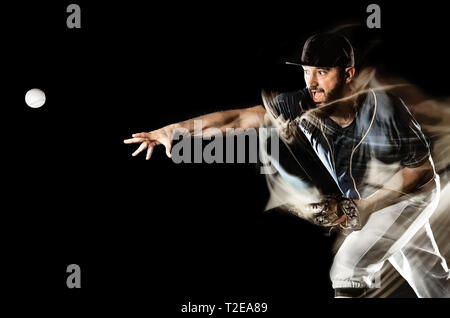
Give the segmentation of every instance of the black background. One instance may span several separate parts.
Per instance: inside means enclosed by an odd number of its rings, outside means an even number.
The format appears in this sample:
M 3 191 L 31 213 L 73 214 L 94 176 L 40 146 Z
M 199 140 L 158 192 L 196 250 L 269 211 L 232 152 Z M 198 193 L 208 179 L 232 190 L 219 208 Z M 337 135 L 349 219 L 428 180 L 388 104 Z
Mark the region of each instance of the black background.
M 269 301 L 272 312 L 292 311 L 301 312 L 305 307 L 335 304 L 328 274 L 332 259 L 332 238 L 304 221 L 286 215 L 262 213 L 269 194 L 256 164 L 173 164 L 158 147 L 150 161 L 130 156 L 136 147 L 122 144 L 132 133 L 152 130 L 171 123 L 214 111 L 259 105 L 261 88 L 285 90 L 303 87 L 302 71 L 282 63 L 296 58 L 305 39 L 311 34 L 345 24 L 356 23 L 354 43 L 358 52 L 372 43 L 378 43 L 359 64 L 377 65 L 381 71 L 404 77 L 435 97 L 447 95 L 448 58 L 446 11 L 436 3 L 399 2 L 395 5 L 378 1 L 382 11 L 382 29 L 365 29 L 367 2 L 281 2 L 262 4 L 222 1 L 206 3 L 142 2 L 77 1 L 81 8 L 82 29 L 67 29 L 66 24 L 68 2 L 53 3 L 18 2 L 2 8 L 3 70 L 8 98 L 2 108 L 5 169 L 5 247 L 7 252 L 5 278 L 12 281 L 10 295 L 46 307 L 60 302 L 72 309 L 86 303 L 99 304 L 102 310 L 124 306 L 129 309 L 142 308 L 148 312 L 177 313 L 186 301 L 203 304 L 231 301 Z M 80 264 L 82 272 L 82 289 L 69 291 L 66 286 L 66 266 L 73 263 Z M 40 109 L 29 108 L 24 101 L 26 91 L 35 87 L 42 89 L 47 95 L 47 103 Z M 406 285 L 396 296 L 414 296 Z

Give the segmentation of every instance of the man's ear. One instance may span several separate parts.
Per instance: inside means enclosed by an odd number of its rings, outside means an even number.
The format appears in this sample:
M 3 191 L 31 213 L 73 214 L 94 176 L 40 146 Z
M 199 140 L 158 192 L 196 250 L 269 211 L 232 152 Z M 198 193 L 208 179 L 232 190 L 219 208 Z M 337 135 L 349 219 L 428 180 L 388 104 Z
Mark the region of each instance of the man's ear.
M 345 83 L 347 84 L 351 82 L 355 73 L 355 67 L 347 67 L 346 69 L 345 67 L 344 73 L 345 79 Z

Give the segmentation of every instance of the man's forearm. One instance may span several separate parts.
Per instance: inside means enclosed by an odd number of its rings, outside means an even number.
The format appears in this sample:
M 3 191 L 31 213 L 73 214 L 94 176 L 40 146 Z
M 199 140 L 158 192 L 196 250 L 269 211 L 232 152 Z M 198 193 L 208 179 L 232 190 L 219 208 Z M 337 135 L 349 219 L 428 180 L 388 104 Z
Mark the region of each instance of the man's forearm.
M 214 127 L 219 128 L 225 125 L 228 125 L 234 121 L 239 117 L 239 110 L 229 110 L 225 111 L 221 111 L 200 116 L 180 122 L 170 125 L 174 128 L 178 128 L 187 129 L 189 133 L 193 134 L 196 127 L 194 125 L 195 121 L 201 121 L 201 125 L 202 131 L 206 130 L 206 129 Z
M 238 128 L 246 129 L 252 127 L 258 127 L 264 115 L 264 109 L 261 105 L 244 109 L 236 109 L 217 112 L 200 116 L 184 121 L 169 125 L 168 127 L 175 129 L 179 128 L 188 130 L 191 135 L 195 135 L 199 132 L 204 133 L 206 129 L 215 128 L 220 129 L 223 135 L 225 133 L 227 128 L 237 129 Z M 199 121 L 201 125 L 196 125 L 196 121 Z
M 368 197 L 361 200 L 356 201 L 357 206 L 361 212 L 367 215 L 374 212 L 396 203 L 400 201 L 404 195 L 415 191 L 434 177 L 434 168 L 431 162 L 429 160 L 420 166 L 415 168 L 404 168 L 398 172 L 380 189 Z

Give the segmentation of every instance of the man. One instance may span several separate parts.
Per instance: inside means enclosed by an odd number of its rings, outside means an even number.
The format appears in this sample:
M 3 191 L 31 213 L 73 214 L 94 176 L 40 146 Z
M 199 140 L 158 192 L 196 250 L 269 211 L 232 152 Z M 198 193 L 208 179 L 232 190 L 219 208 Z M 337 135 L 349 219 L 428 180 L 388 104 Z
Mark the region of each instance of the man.
M 428 219 L 435 209 L 439 198 L 439 178 L 435 173 L 428 143 L 419 126 L 401 100 L 388 94 L 382 90 L 355 88 L 355 68 L 353 47 L 345 37 L 334 34 L 318 34 L 309 38 L 304 45 L 300 63 L 304 71 L 306 88 L 300 91 L 278 95 L 272 99 L 266 99 L 265 105 L 213 113 L 170 125 L 154 131 L 135 134 L 124 143 L 142 143 L 133 156 L 145 150 L 149 159 L 155 146 L 161 144 L 165 146 L 167 155 L 171 157 L 172 136 L 177 128 L 183 128 L 192 133 L 194 129 L 194 120 L 202 120 L 202 131 L 212 127 L 220 128 L 223 133 L 229 128 L 256 128 L 266 123 L 268 117 L 288 123 L 300 138 L 297 142 L 298 150 L 290 153 L 304 162 L 316 162 L 328 174 L 327 178 L 310 178 L 307 182 L 325 193 L 323 183 L 334 183 L 334 198 L 312 205 L 314 222 L 321 225 L 344 228 L 346 236 L 335 257 L 331 272 L 331 278 L 336 297 L 359 297 L 367 295 L 368 291 L 376 286 L 376 278 L 387 259 L 408 282 L 419 297 L 450 297 L 450 277 L 446 262 L 441 256 L 434 240 Z M 295 141 L 285 143 L 290 149 Z M 305 170 L 305 166 L 301 163 L 299 169 Z

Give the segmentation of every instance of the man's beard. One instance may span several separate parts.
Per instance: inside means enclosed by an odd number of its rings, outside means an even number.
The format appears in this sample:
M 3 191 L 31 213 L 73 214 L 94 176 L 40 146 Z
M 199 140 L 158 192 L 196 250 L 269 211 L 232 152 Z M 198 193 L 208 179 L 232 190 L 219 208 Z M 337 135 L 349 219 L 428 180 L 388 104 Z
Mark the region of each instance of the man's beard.
M 332 102 L 344 97 L 343 94 L 343 88 L 344 84 L 341 80 L 332 90 L 325 94 L 325 91 L 324 90 L 314 86 L 309 88 L 309 92 L 312 99 L 316 106 L 325 105 Z M 312 90 L 316 90 L 320 92 L 323 92 L 324 94 L 325 99 L 323 101 L 319 102 L 315 102 L 313 98 L 313 93 L 311 92 Z

